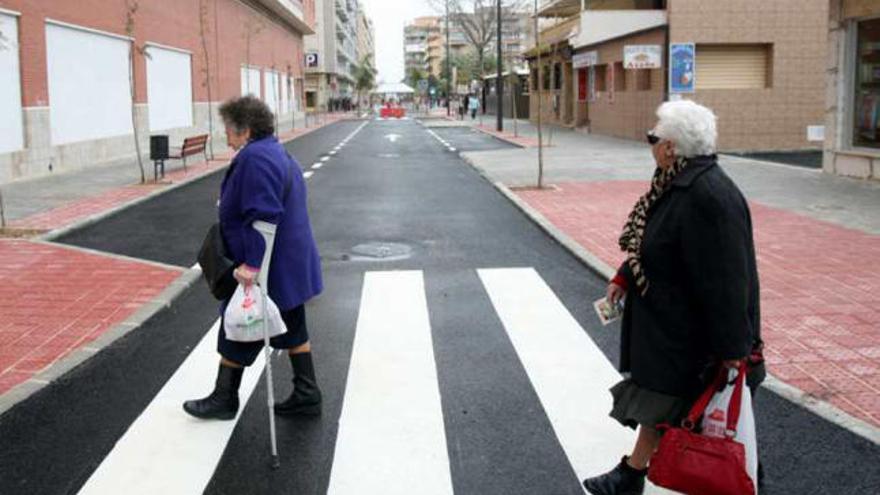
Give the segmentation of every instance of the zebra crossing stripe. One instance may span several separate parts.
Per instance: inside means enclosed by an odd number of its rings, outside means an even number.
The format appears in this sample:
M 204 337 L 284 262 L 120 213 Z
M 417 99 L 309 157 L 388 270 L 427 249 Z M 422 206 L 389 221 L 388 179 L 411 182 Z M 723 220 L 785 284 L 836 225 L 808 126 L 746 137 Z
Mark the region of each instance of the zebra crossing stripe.
M 423 276 L 422 271 L 399 271 L 395 272 L 369 272 L 365 275 L 360 308 L 328 491 L 329 495 L 380 493 L 387 495 L 451 495 L 453 490 Z
M 219 358 L 216 352 L 216 332 L 219 327 L 219 319 L 211 328 L 152 401 L 117 443 L 79 492 L 82 495 L 101 495 L 115 493 L 130 495 L 146 494 L 202 493 L 210 480 L 238 421 L 205 421 L 190 417 L 182 409 L 182 403 L 186 400 L 205 396 L 212 389 Z M 240 414 L 257 384 L 265 356 L 261 353 L 251 369 L 245 372 L 240 389 Z

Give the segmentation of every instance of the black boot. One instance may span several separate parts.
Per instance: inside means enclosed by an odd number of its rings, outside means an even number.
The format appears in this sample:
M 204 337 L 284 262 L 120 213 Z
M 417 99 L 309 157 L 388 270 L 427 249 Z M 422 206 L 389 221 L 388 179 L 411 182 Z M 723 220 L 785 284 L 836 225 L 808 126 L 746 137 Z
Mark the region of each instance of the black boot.
M 234 419 L 239 407 L 238 392 L 243 374 L 244 368 L 238 368 L 228 367 L 220 364 L 214 391 L 204 399 L 186 401 L 183 405 L 184 410 L 191 415 L 203 419 L 214 419 L 229 420 Z
M 645 479 L 647 474 L 647 469 L 643 470 L 637 470 L 631 467 L 627 463 L 626 455 L 615 468 L 607 473 L 591 478 L 584 480 L 583 484 L 589 493 L 595 495 L 641 495 L 644 490 Z
M 312 416 L 320 414 L 322 397 L 316 381 L 311 352 L 302 353 L 289 355 L 294 375 L 293 382 L 294 388 L 289 398 L 283 402 L 275 404 L 274 409 L 275 413 L 282 416 Z

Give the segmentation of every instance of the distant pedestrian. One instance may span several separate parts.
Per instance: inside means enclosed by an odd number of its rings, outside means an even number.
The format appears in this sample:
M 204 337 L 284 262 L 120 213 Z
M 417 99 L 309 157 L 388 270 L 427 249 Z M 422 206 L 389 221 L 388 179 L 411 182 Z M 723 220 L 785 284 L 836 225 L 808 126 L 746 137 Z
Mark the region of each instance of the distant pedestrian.
M 468 96 L 463 96 L 459 99 L 458 106 L 459 120 L 464 120 L 466 115 L 468 106 L 469 100 Z
M 480 102 L 479 98 L 475 95 L 470 95 L 468 108 L 469 108 L 472 120 L 476 119 L 477 112 L 480 108 Z
M 277 229 L 268 282 L 269 295 L 280 309 L 287 331 L 271 339 L 271 347 L 287 351 L 294 373 L 293 391 L 288 399 L 275 405 L 275 413 L 281 415 L 316 414 L 320 412 L 321 394 L 316 381 L 306 320 L 304 304 L 323 290 L 319 255 L 308 219 L 305 182 L 299 165 L 290 157 L 274 135 L 274 116 L 265 103 L 250 95 L 227 101 L 218 109 L 225 125 L 228 145 L 238 151 L 222 181 L 219 205 L 219 220 L 223 239 L 230 258 L 238 265 L 233 274 L 237 282 L 247 286 L 256 282 L 265 250 L 265 242 L 252 225 L 257 219 L 276 225 Z M 234 419 L 239 407 L 238 392 L 244 368 L 252 364 L 263 347 L 263 341 L 244 343 L 227 340 L 222 323 L 219 329 L 217 349 L 221 357 L 215 388 L 205 399 L 186 401 L 183 407 L 188 414 L 205 419 Z M 222 303 L 221 314 L 228 303 L 228 299 Z
M 719 365 L 732 369 L 747 358 L 752 366 L 748 383 L 755 388 L 765 377 L 760 352 L 759 288 L 749 207 L 739 189 L 718 165 L 715 153 L 716 118 L 712 111 L 689 100 L 663 103 L 657 111 L 658 123 L 647 136 L 657 165 L 649 191 L 638 200 L 624 227 L 618 244 L 627 257 L 607 289 L 607 300 L 613 303 L 625 298 L 620 351 L 620 370 L 626 378 L 611 388 L 613 407 L 610 415 L 625 426 L 639 429 L 635 448 L 612 471 L 583 481 L 589 494 L 642 494 L 650 458 L 660 440 L 655 426 L 662 423 L 678 425 Z

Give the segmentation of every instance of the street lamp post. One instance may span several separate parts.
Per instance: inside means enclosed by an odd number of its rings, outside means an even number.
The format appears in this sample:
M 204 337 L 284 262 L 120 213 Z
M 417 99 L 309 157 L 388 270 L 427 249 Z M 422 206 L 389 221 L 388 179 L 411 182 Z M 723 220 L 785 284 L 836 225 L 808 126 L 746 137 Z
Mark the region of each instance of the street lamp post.
M 498 132 L 503 131 L 503 84 L 502 75 L 503 71 L 502 52 L 502 15 L 501 0 L 497 0 L 496 3 L 496 75 L 496 128 Z

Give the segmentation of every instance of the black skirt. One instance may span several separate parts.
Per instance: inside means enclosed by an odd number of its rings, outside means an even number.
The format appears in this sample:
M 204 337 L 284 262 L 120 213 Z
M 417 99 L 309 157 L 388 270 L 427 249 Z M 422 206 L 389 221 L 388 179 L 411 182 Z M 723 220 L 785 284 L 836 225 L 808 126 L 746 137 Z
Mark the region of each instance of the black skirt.
M 625 426 L 635 429 L 639 425 L 652 428 L 659 424 L 667 423 L 673 425 L 679 425 L 688 413 L 693 401 L 689 399 L 670 395 L 646 389 L 638 385 L 630 379 L 625 379 L 612 387 L 610 391 L 613 397 L 613 406 L 610 416 Z

